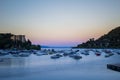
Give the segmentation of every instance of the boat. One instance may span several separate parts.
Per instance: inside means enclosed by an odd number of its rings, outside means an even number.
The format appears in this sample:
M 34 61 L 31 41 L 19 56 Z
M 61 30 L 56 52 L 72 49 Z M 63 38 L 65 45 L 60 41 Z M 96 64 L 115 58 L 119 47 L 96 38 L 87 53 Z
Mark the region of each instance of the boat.
M 19 51 L 11 51 L 10 54 L 15 57 L 19 57 Z
M 4 56 L 9 54 L 9 52 L 2 50 L 0 50 L 0 56 Z
M 78 60 L 82 58 L 83 57 L 78 54 L 71 54 L 68 56 L 74 59 Z
M 100 56 L 102 54 L 100 53 L 95 53 L 96 56 Z
M 67 56 L 74 53 L 73 52 L 72 50 L 67 50 L 69 51 L 64 51 L 63 54 L 65 56 Z
M 119 56 L 120 55 L 120 51 L 116 51 L 115 54 L 116 52 Z
M 105 56 L 106 58 L 111 56 L 115 54 L 111 53 L 110 54 L 106 54 Z
M 52 58 L 50 59 L 56 59 L 60 58 L 60 56 L 54 55 L 50 57 Z
M 82 51 L 81 54 L 86 55 L 86 56 L 90 54 L 87 52 Z
M 112 50 L 104 50 L 104 52 L 108 54 L 113 52 L 110 51 Z
M 70 54 L 68 53 L 63 53 L 64 56 L 68 56 Z
M 77 60 L 78 60 L 82 58 L 82 56 L 76 55 L 72 57 Z
M 26 51 L 23 51 L 19 53 L 19 56 L 22 57 L 26 57 L 30 56 L 31 53 Z
M 77 52 L 79 52 L 79 50 L 74 51 Z
M 48 55 L 48 54 L 42 51 L 35 51 L 34 54 L 38 56 L 47 55 Z
M 59 54 L 56 54 L 56 56 L 62 57 L 63 55 L 62 56 L 59 52 Z

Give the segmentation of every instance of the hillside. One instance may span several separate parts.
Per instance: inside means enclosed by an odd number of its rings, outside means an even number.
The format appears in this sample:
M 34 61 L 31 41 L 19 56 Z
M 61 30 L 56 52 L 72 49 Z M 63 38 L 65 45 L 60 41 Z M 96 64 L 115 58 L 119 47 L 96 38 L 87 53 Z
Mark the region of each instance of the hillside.
M 120 26 L 112 30 L 106 34 L 102 36 L 96 40 L 94 40 L 94 38 L 89 39 L 87 42 L 77 45 L 78 46 L 73 48 L 120 48 Z

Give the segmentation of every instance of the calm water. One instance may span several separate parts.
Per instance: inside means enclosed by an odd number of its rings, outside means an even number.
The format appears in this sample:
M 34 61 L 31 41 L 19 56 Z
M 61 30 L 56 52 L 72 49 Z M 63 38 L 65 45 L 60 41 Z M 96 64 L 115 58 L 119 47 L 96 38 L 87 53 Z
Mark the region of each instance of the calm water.
M 120 55 L 118 55 L 116 54 L 108 58 L 105 58 L 104 55 L 105 55 L 103 52 L 101 56 L 97 56 L 92 52 L 90 52 L 90 55 L 86 56 L 85 55 L 81 55 L 83 58 L 79 60 L 75 60 L 69 57 L 62 57 L 58 59 L 54 59 L 56 60 L 50 58 L 51 55 L 35 56 L 37 55 L 32 54 L 31 56 L 27 57 L 11 57 L 10 55 L 8 56 L 0 57 L 0 80 L 120 80 L 120 72 L 113 71 L 106 68 L 106 64 L 111 63 L 120 63 Z

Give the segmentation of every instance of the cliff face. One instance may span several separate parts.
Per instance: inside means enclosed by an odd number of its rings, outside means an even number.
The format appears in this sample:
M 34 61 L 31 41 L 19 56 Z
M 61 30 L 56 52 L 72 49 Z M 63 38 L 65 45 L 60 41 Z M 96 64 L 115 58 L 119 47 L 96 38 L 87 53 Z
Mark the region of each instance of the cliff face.
M 84 43 L 77 45 L 76 49 L 77 48 L 120 48 L 120 27 L 118 27 L 114 29 L 109 32 L 107 32 L 109 33 L 102 36 L 96 40 L 94 40 L 94 38 L 91 39 Z

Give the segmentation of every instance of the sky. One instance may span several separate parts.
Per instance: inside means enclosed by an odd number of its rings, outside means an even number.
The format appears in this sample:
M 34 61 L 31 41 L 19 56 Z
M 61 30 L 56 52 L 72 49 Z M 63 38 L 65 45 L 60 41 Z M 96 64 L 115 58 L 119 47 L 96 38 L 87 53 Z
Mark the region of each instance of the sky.
M 6 33 L 21 34 L 26 35 L 27 38 L 31 40 L 33 44 L 37 44 L 49 46 L 76 46 L 76 45 L 86 41 L 90 38 L 94 38 L 96 39 L 105 34 L 116 27 L 120 26 L 120 0 L 0 0 L 0 33 Z

